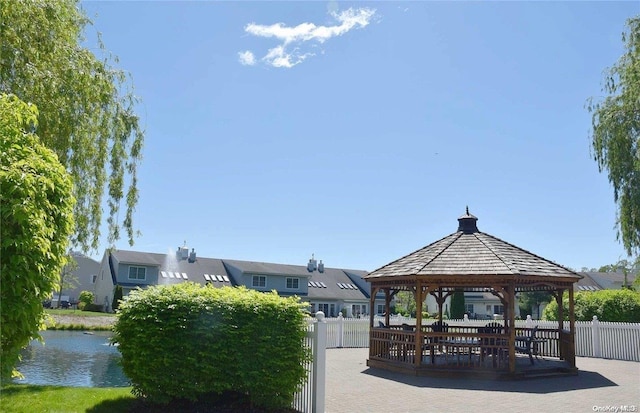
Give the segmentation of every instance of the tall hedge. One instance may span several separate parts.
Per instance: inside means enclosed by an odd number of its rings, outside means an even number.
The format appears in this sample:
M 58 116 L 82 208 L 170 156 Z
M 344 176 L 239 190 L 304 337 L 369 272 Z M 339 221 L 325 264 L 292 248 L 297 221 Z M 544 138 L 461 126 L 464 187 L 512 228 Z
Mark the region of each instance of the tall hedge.
M 575 294 L 574 301 L 575 317 L 576 321 L 592 321 L 594 314 L 600 321 L 619 322 L 640 322 L 640 293 L 634 291 L 623 289 L 625 290 L 607 290 L 592 292 L 579 292 Z M 543 319 L 548 320 L 557 320 L 557 302 L 553 299 L 546 307 L 543 314 Z M 568 294 L 564 295 L 563 305 L 565 320 L 568 320 Z
M 238 392 L 246 394 L 254 405 L 270 408 L 290 407 L 295 393 L 306 377 L 305 363 L 311 354 L 304 344 L 306 324 L 301 303 L 297 297 L 283 298 L 274 293 L 263 293 L 243 288 L 226 287 L 222 288 L 202 287 L 193 283 L 182 283 L 177 285 L 152 287 L 132 292 L 121 302 L 113 340 L 119 345 L 124 373 L 130 378 L 134 393 L 155 402 L 166 403 L 174 399 L 197 400 L 205 395 Z

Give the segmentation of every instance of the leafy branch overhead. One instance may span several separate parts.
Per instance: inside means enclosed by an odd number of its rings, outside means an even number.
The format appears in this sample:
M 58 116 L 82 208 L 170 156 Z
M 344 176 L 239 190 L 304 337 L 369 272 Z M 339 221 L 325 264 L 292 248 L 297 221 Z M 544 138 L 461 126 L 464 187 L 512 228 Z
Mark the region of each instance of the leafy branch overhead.
M 135 108 L 138 99 L 133 94 L 128 74 L 112 65 L 118 60 L 108 53 L 98 34 L 98 55 L 83 46 L 85 29 L 93 26 L 77 0 L 0 1 L 0 92 L 14 94 L 24 101 L 35 104 L 39 111 L 37 133 L 44 145 L 56 153 L 59 160 L 72 177 L 74 194 L 77 201 L 74 211 L 76 224 L 72 242 L 85 251 L 98 248 L 102 218 L 102 202 L 107 188 L 108 222 L 108 239 L 111 244 L 120 237 L 120 228 L 124 229 L 131 245 L 134 237 L 133 212 L 138 200 L 137 167 L 141 159 L 144 136 Z M 119 213 L 124 202 L 124 214 Z
M 622 37 L 626 50 L 622 57 L 607 72 L 603 89 L 607 96 L 603 101 L 589 100 L 587 108 L 592 114 L 592 146 L 595 159 L 601 172 L 606 170 L 614 191 L 614 199 L 618 208 L 617 219 L 618 237 L 622 242 L 628 255 L 640 252 L 640 79 L 640 16 L 627 20 L 627 30 Z
M 20 100 L 16 96 L 0 94 L 0 215 L 2 219 L 2 236 L 0 240 L 0 320 L 0 347 L 1 351 L 0 380 L 4 380 L 16 374 L 14 368 L 19 359 L 20 351 L 33 338 L 39 337 L 38 332 L 43 320 L 43 301 L 51 297 L 51 292 L 59 285 L 61 268 L 66 264 L 68 238 L 73 230 L 73 218 L 72 214 L 74 203 L 71 178 L 59 162 L 54 152 L 41 144 L 38 136 L 31 132 L 37 124 L 37 108 Z

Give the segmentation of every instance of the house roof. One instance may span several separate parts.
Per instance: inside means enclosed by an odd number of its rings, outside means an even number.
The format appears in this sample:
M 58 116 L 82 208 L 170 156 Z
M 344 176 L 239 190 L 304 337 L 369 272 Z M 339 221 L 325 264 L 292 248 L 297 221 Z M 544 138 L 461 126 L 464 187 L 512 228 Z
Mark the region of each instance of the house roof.
M 116 258 L 119 263 L 126 264 L 138 264 L 150 266 L 155 266 L 159 267 L 163 265 L 167 258 L 167 254 L 163 254 L 144 252 L 136 251 L 116 250 L 112 250 L 110 254 Z
M 116 250 L 112 252 L 113 257 L 121 264 L 143 265 L 159 267 L 159 284 L 173 284 L 185 281 L 191 281 L 201 284 L 205 284 L 209 283 L 215 286 L 232 285 L 234 284 L 220 259 L 198 257 L 193 263 L 186 260 L 178 260 L 174 254 L 161 254 L 144 252 Z
M 209 276 L 210 281 L 214 286 L 242 284 L 238 280 L 234 280 L 231 270 L 227 271 L 226 266 L 232 267 L 245 274 L 289 276 L 301 278 L 301 282 L 306 282 L 308 286 L 308 294 L 302 295 L 309 299 L 354 300 L 363 300 L 368 299 L 370 290 L 359 280 L 350 278 L 350 274 L 354 278 L 366 276 L 366 271 L 354 270 L 346 270 L 325 267 L 323 272 L 315 271 L 309 272 L 306 266 L 272 263 L 197 257 L 194 263 L 187 260 L 177 260 L 173 254 L 162 254 L 143 252 L 114 250 L 111 255 L 121 264 L 154 266 L 159 268 L 159 284 L 172 284 L 187 281 L 193 281 L 202 284 L 206 284 L 205 273 Z M 135 286 L 140 285 L 133 283 L 119 283 L 125 286 Z M 221 282 L 217 276 L 225 278 L 229 281 Z
M 233 260 L 223 259 L 224 263 L 232 266 L 244 273 L 249 274 L 280 275 L 288 275 L 302 277 L 308 277 L 309 273 L 306 268 L 307 267 L 296 265 L 282 264 Z
M 625 281 L 624 273 L 620 272 L 585 272 L 580 274 L 590 278 L 596 285 L 600 286 L 600 289 L 621 289 Z M 635 278 L 634 274 L 629 273 L 627 276 L 627 282 L 630 286 L 634 282 Z
M 308 297 L 315 300 L 320 299 L 362 300 L 369 297 L 369 293 L 363 290 L 355 283 L 350 279 L 346 272 L 340 269 L 329 268 L 325 268 L 323 272 L 314 271 L 308 281 Z
M 574 291 L 597 291 L 603 289 L 601 285 L 593 279 L 590 273 L 584 272 L 579 273 L 584 277 L 578 281 L 574 286 Z
M 581 276 L 571 270 L 491 235 L 479 231 L 476 225 L 477 218 L 469 213 L 467 209 L 467 213 L 458 219 L 459 226 L 457 231 L 416 251 L 386 265 L 370 273 L 365 279 L 370 280 L 383 277 L 426 276 L 434 275 L 443 276 L 476 275 L 535 276 L 573 278 L 577 281 Z

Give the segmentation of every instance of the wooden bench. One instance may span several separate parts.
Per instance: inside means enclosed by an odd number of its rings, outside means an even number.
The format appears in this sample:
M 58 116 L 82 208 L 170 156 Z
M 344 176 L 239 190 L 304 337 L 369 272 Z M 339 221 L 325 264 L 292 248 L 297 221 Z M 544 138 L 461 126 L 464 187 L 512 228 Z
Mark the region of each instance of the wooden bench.
M 537 325 L 531 330 L 530 335 L 526 336 L 517 336 L 516 339 L 515 352 L 522 354 L 528 354 L 529 358 L 532 365 L 534 364 L 533 353 L 533 344 L 537 338 L 535 337 L 538 327 Z

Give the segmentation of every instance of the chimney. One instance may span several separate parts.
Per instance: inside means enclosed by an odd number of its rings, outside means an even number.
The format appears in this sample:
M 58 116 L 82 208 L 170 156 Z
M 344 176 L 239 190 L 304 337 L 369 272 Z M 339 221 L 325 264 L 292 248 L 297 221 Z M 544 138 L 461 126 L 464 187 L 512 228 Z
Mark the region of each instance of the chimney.
M 188 258 L 189 252 L 187 247 L 185 246 L 181 247 L 179 247 L 176 253 L 176 256 L 178 261 L 185 260 Z
M 324 265 L 321 259 L 318 264 L 318 272 L 323 273 L 324 271 Z
M 192 250 L 190 254 L 189 253 L 188 262 L 190 263 L 194 263 L 196 260 L 196 255 L 195 250 L 193 247 Z
M 314 254 L 312 254 L 312 256 L 307 265 L 307 268 L 308 272 L 312 272 L 316 270 L 317 268 L 317 262 L 314 258 Z

